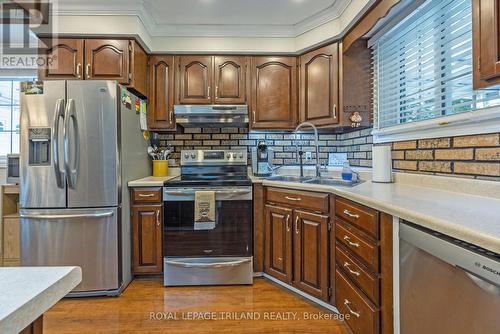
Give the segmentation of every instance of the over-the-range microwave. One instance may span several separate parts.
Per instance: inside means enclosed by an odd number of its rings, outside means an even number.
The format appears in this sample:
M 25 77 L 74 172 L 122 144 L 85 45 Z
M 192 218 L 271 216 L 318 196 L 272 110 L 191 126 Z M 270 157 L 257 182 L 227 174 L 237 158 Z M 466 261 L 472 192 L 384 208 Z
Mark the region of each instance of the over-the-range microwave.
M 18 184 L 19 182 L 19 168 L 20 170 L 19 161 L 19 154 L 7 154 L 7 165 L 6 182 L 9 184 Z

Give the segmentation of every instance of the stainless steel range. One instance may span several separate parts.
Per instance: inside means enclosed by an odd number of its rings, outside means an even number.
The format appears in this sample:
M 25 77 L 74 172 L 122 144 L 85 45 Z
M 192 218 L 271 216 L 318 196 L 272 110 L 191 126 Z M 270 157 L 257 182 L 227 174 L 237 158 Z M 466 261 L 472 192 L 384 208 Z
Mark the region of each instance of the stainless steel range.
M 165 286 L 197 285 L 253 284 L 252 217 L 252 185 L 247 173 L 247 152 L 240 150 L 196 150 L 181 152 L 181 176 L 165 182 L 163 190 L 164 210 L 164 282 Z M 213 228 L 197 229 L 195 221 L 195 199 L 197 192 L 213 194 L 215 223 Z

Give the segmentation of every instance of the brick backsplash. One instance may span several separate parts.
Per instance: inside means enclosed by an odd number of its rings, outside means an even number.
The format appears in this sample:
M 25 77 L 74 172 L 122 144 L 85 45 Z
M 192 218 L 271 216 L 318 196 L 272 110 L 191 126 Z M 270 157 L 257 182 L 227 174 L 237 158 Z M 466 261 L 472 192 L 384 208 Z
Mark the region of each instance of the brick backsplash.
M 454 176 L 492 180 L 500 181 L 500 133 L 404 141 L 392 143 L 392 150 L 393 166 L 395 170 L 405 172 Z M 171 145 L 175 147 L 173 158 L 179 159 L 181 149 L 245 149 L 249 151 L 254 147 L 259 139 L 265 139 L 268 144 L 274 148 L 276 165 L 293 165 L 297 164 L 295 157 L 295 145 L 293 132 L 287 131 L 280 132 L 272 131 L 250 131 L 246 128 L 224 128 L 220 129 L 204 128 L 184 128 L 180 127 L 177 133 L 159 134 L 162 146 Z M 324 163 L 328 158 L 328 152 L 346 152 L 352 166 L 372 167 L 372 142 L 371 129 L 362 129 L 340 134 L 330 133 L 323 129 L 319 136 L 320 161 Z M 313 133 L 302 133 L 298 139 L 297 144 L 304 150 L 313 152 L 315 158 Z M 315 164 L 313 159 L 309 164 Z
M 304 150 L 313 152 L 312 156 L 315 160 L 314 136 L 311 132 L 301 133 L 297 138 L 297 143 L 295 143 L 294 134 L 289 131 L 250 131 L 246 128 L 184 128 L 180 127 L 176 133 L 159 133 L 158 137 L 162 147 L 169 145 L 174 147 L 173 159 L 179 160 L 181 150 L 196 149 L 246 149 L 250 153 L 251 148 L 255 146 L 259 139 L 264 139 L 274 149 L 275 155 L 274 164 L 279 165 L 292 165 L 297 164 L 296 157 L 296 144 Z M 327 130 L 321 130 L 319 137 L 319 152 L 321 164 L 328 160 L 328 153 L 343 152 L 347 153 L 352 166 L 371 166 L 372 137 L 370 135 L 371 129 L 364 129 L 342 134 L 336 134 Z M 316 164 L 313 159 L 310 164 Z
M 392 143 L 392 149 L 393 167 L 397 170 L 408 172 L 455 176 L 470 178 L 486 179 L 500 181 L 500 133 L 494 133 L 492 134 L 476 135 L 431 139 L 427 139 L 396 142 Z

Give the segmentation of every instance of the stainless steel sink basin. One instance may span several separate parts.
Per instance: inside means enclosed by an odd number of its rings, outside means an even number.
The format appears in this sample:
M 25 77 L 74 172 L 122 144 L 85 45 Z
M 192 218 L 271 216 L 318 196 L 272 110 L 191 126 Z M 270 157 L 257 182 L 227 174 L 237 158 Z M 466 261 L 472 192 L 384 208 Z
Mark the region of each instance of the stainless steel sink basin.
M 348 181 L 336 178 L 320 177 L 322 178 L 315 178 L 308 180 L 304 181 L 304 183 L 316 184 L 320 185 L 339 186 L 351 187 L 355 186 L 364 182 L 364 181 L 361 180 L 353 181 L 352 180 Z
M 302 177 L 295 175 L 275 175 L 277 176 L 272 176 L 266 179 L 272 181 L 295 182 L 306 182 L 314 179 L 314 177 L 306 176 Z
M 297 175 L 275 175 L 266 179 L 272 181 L 290 182 L 305 183 L 321 185 L 336 186 L 353 187 L 364 182 L 360 180 L 356 181 L 348 181 L 338 178 L 322 177 L 318 178 L 310 176 L 301 177 Z

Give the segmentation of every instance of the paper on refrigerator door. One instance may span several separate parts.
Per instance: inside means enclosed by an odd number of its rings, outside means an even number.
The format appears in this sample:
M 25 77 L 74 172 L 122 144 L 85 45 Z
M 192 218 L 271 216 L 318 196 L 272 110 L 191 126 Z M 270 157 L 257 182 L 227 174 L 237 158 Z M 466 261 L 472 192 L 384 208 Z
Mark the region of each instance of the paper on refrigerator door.
M 142 100 L 140 102 L 140 128 L 143 132 L 144 131 L 148 129 L 147 122 L 147 113 L 146 102 Z

